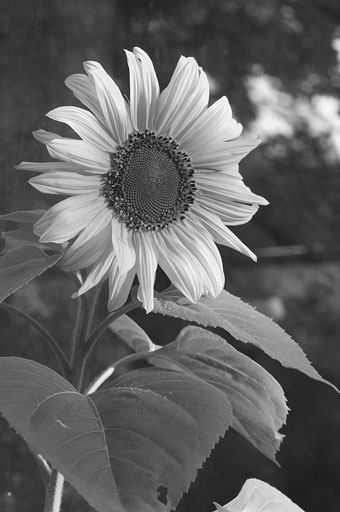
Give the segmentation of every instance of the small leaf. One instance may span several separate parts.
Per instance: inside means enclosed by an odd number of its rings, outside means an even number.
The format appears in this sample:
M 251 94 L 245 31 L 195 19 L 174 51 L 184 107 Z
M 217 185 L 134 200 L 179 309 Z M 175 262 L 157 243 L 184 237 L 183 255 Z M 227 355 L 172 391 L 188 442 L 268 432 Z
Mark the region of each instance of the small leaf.
M 119 317 L 110 324 L 109 328 L 116 334 L 132 349 L 136 352 L 147 351 L 153 351 L 159 348 L 159 346 L 154 344 L 149 337 L 145 331 L 135 322 L 127 315 L 122 315 Z
M 216 503 L 214 503 L 217 508 L 216 512 L 304 512 L 301 508 L 292 502 L 290 499 L 277 489 L 262 481 L 257 479 L 248 479 L 243 486 L 237 497 L 224 506 L 221 506 Z
M 151 368 L 132 372 L 106 385 L 104 389 L 88 396 L 80 394 L 64 379 L 53 371 L 37 363 L 18 358 L 0 358 L 0 410 L 14 428 L 22 434 L 33 450 L 39 453 L 69 481 L 98 512 L 167 512 L 175 507 L 220 436 L 224 433 L 231 421 L 231 407 L 222 392 L 197 378 L 176 372 Z
M 45 212 L 45 210 L 32 210 L 28 211 L 19 211 L 13 212 L 8 214 L 0 215 L 0 221 L 11 221 L 15 222 L 28 224 L 32 225 L 39 220 L 39 219 Z
M 189 326 L 183 329 L 174 342 L 146 357 L 150 362 L 156 365 L 172 367 L 195 375 L 221 390 L 230 402 L 233 410 L 233 428 L 246 438 L 257 448 L 269 458 L 275 460 L 275 454 L 281 443 L 282 437 L 278 432 L 285 422 L 288 411 L 283 391 L 280 385 L 266 370 L 246 356 L 235 349 L 219 336 L 201 328 Z
M 155 307 L 153 312 L 188 320 L 206 326 L 222 328 L 228 332 L 236 339 L 246 343 L 252 343 L 261 349 L 272 358 L 278 361 L 285 367 L 296 369 L 310 377 L 328 384 L 337 389 L 333 385 L 324 380 L 313 367 L 300 347 L 284 330 L 270 319 L 237 297 L 224 290 L 218 297 L 214 298 L 203 297 L 197 304 L 192 304 L 177 291 L 172 288 L 165 292 L 155 294 Z
M 46 248 L 47 246 L 39 242 L 39 237 L 34 233 L 31 225 L 28 225 L 12 231 L 3 232 L 2 235 L 3 238 L 6 242 L 6 249 L 7 251 L 22 247 L 26 245 L 34 246 L 38 247 L 42 249 Z
M 27 284 L 35 278 L 57 263 L 63 257 L 61 252 L 52 255 L 48 255 L 37 246 L 28 245 L 9 251 L 0 257 L 0 303 L 10 295 Z
M 47 243 L 49 244 L 43 244 L 39 242 L 39 237 L 33 232 L 33 226 L 38 219 L 45 213 L 45 210 L 33 210 L 31 211 L 18 211 L 0 216 L 0 221 L 11 221 L 25 225 L 12 231 L 3 232 L 2 236 L 6 243 L 6 251 L 21 247 L 25 245 L 29 245 L 38 247 L 43 250 L 48 249 L 58 252 L 62 252 L 62 248 L 61 244 Z

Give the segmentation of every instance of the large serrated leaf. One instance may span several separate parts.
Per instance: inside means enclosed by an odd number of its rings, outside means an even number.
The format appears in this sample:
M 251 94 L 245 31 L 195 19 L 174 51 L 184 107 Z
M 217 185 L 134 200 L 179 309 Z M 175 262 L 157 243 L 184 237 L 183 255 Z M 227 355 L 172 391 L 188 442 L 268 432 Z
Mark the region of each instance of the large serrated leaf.
M 214 446 L 230 425 L 232 417 L 230 403 L 220 391 L 198 379 L 182 373 L 151 368 L 131 372 L 113 381 L 106 383 L 103 390 L 91 395 L 101 416 L 105 428 L 109 428 L 110 420 L 109 411 L 115 423 L 129 421 L 129 428 L 124 439 L 111 436 L 107 440 L 110 452 L 117 453 L 117 447 L 124 442 L 127 448 L 125 462 L 121 461 L 119 478 L 116 474 L 116 464 L 112 468 L 115 478 L 126 482 L 127 491 L 121 498 L 127 510 L 136 512 L 140 510 L 150 512 L 163 509 L 155 498 L 155 491 L 159 490 L 167 504 L 165 510 L 174 509 L 183 493 L 187 491 L 197 472 Z M 127 407 L 108 409 L 111 399 L 109 393 L 120 389 L 135 393 L 140 397 L 162 397 L 155 405 L 155 419 L 145 414 L 143 402 Z M 131 445 L 137 450 L 137 462 L 145 470 L 132 478 L 128 478 L 136 462 L 135 454 L 129 455 Z M 139 498 L 143 495 L 145 499 L 142 506 Z M 145 451 L 149 457 L 140 457 Z M 168 454 L 165 458 L 164 452 Z
M 58 262 L 62 256 L 61 252 L 51 255 L 46 254 L 43 250 L 33 245 L 28 245 L 12 250 L 0 257 L 0 303 L 10 295 L 24 286 Z
M 53 371 L 49 368 L 32 361 L 15 357 L 5 357 L 0 359 L 0 411 L 4 414 L 8 421 L 25 440 L 33 450 L 34 445 L 29 428 L 29 420 L 38 404 L 50 396 L 57 393 L 68 391 L 75 391 L 72 385 L 57 373 Z
M 254 344 L 275 360 L 279 361 L 283 366 L 299 370 L 311 378 L 327 383 L 313 367 L 300 347 L 284 330 L 270 319 L 237 297 L 224 290 L 218 297 L 214 298 L 203 297 L 197 304 L 192 304 L 177 291 L 172 288 L 165 292 L 155 294 L 154 308 L 153 312 L 175 317 L 194 322 L 205 326 L 222 328 L 228 332 L 236 339 L 246 343 Z
M 88 396 L 80 394 L 64 379 L 53 371 L 37 363 L 18 358 L 0 358 L 0 411 L 33 448 L 61 472 L 70 483 L 100 512 L 166 512 L 175 507 L 195 476 L 196 472 L 231 422 L 230 405 L 221 391 L 197 378 L 177 372 L 156 369 L 138 370 L 110 383 L 107 388 Z
M 174 342 L 152 354 L 148 355 L 147 359 L 155 365 L 172 367 L 194 374 L 205 381 L 221 390 L 231 403 L 233 411 L 233 428 L 245 437 L 257 448 L 268 457 L 274 460 L 282 439 L 279 430 L 285 422 L 288 411 L 283 391 L 280 385 L 266 370 L 246 356 L 235 349 L 219 336 L 201 328 L 189 326 L 183 329 Z
M 215 503 L 217 507 L 216 512 L 304 512 L 301 508 L 295 504 L 286 496 L 280 491 L 266 483 L 260 480 L 252 478 L 247 480 L 243 486 L 238 496 L 223 507 Z
M 148 389 L 174 402 L 189 413 L 194 419 L 198 426 L 199 444 L 199 449 L 202 459 L 206 459 L 215 443 L 217 442 L 216 433 L 211 427 L 211 422 L 214 421 L 217 425 L 221 425 L 224 431 L 219 434 L 223 435 L 226 429 L 225 425 L 231 425 L 232 411 L 230 403 L 228 399 L 223 392 L 217 391 L 215 386 L 211 386 L 208 382 L 204 383 L 193 374 L 190 376 L 177 371 L 167 371 L 157 368 L 146 368 L 131 372 L 113 381 L 114 387 L 127 386 L 135 386 L 141 389 Z M 104 385 L 104 389 L 110 389 L 112 382 L 109 382 Z M 211 406 L 215 408 L 214 417 L 211 416 Z
M 29 423 L 30 433 L 40 454 L 64 475 L 65 479 L 69 481 L 88 502 L 100 512 L 125 512 L 120 501 L 117 488 L 111 470 L 104 429 L 97 411 L 90 398 L 75 391 L 53 394 L 39 404 L 31 416 Z

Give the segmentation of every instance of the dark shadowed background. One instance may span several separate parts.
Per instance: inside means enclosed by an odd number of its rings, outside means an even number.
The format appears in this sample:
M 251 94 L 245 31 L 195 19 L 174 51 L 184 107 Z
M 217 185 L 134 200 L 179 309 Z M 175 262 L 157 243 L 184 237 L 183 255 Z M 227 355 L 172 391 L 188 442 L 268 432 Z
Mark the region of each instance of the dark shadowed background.
M 278 321 L 305 350 L 309 358 L 324 377 L 340 387 L 340 276 L 339 253 L 340 181 L 339 157 L 340 147 L 339 91 L 340 87 L 340 3 L 336 0 L 185 0 L 168 2 L 157 0 L 0 0 L 0 92 L 1 160 L 0 214 L 20 209 L 47 208 L 52 200 L 27 186 L 28 173 L 15 171 L 12 166 L 22 160 L 43 161 L 47 159 L 46 150 L 30 136 L 33 129 L 43 128 L 55 131 L 68 129 L 44 118 L 44 114 L 56 106 L 78 104 L 63 83 L 66 76 L 82 71 L 82 60 L 98 60 L 128 95 L 128 73 L 123 49 L 141 46 L 152 57 L 162 88 L 166 85 L 180 55 L 194 56 L 209 75 L 213 101 L 224 94 L 228 96 L 236 117 L 252 135 L 262 134 L 263 142 L 241 165 L 242 174 L 253 191 L 267 197 L 271 204 L 259 212 L 250 224 L 234 230 L 259 256 L 258 265 L 227 249 L 223 249 L 227 289 Z M 235 496 L 246 478 L 255 477 L 265 480 L 288 495 L 307 512 L 338 512 L 340 508 L 340 399 L 334 391 L 291 370 L 284 370 L 257 350 L 246 350 L 269 370 L 284 387 L 291 411 L 283 431 L 286 437 L 278 457 L 281 468 L 267 460 L 235 433 L 230 432 L 217 448 L 180 504 L 180 512 L 208 512 L 213 509 L 212 500 L 224 504 Z M 36 512 L 43 509 L 43 486 L 34 460 L 23 442 L 3 419 L 0 424 L 0 512 Z M 55 269 L 16 294 L 10 301 L 30 313 L 56 333 L 66 348 L 69 342 L 75 305 L 71 299 L 72 285 Z M 38 335 L 16 318 L 0 310 L 1 339 L 0 354 L 33 358 L 54 368 L 54 362 Z M 162 344 L 172 340 L 182 324 L 139 312 L 133 317 L 141 322 L 155 342 Z M 102 368 L 124 351 L 124 347 L 114 348 L 112 339 L 107 334 L 96 351 L 96 366 Z M 84 512 L 90 508 L 68 487 L 63 511 Z

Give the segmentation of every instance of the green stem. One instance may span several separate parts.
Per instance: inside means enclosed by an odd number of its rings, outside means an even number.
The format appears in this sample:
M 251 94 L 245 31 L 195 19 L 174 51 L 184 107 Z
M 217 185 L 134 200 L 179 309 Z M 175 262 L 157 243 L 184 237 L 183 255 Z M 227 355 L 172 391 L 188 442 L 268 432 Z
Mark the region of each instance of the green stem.
M 98 390 L 99 387 L 107 380 L 111 377 L 115 370 L 115 366 L 110 366 L 98 375 L 94 380 L 88 387 L 84 392 L 85 395 L 91 394 Z
M 35 454 L 34 456 L 41 474 L 42 479 L 46 489 L 48 488 L 49 481 L 51 476 L 51 472 L 52 472 L 50 467 L 44 458 L 39 454 Z
M 115 366 L 114 370 L 117 371 L 117 368 L 119 368 L 126 365 L 134 362 L 144 358 L 145 359 L 149 355 L 154 353 L 152 352 L 137 352 L 139 353 L 135 353 L 129 354 L 129 355 L 122 358 L 115 362 Z
M 61 503 L 62 499 L 64 482 L 64 477 L 55 469 L 53 469 L 51 475 L 48 486 L 46 496 L 45 503 L 44 512 L 60 512 Z
M 108 326 L 116 319 L 122 315 L 141 306 L 137 302 L 132 302 L 127 304 L 118 310 L 110 313 L 102 322 L 98 324 L 96 328 L 91 332 L 82 348 L 81 352 L 80 359 L 82 363 L 77 380 L 77 389 L 81 390 L 83 383 L 84 373 L 88 360 L 94 349 L 97 342 Z
M 86 317 L 85 322 L 84 328 L 85 340 L 89 335 L 95 313 L 100 293 L 102 289 L 102 283 L 95 287 L 93 291 L 91 303 L 91 307 Z
M 100 373 L 87 388 L 84 392 L 84 394 L 91 394 L 95 392 L 102 384 L 108 380 L 117 369 L 127 365 L 136 361 L 147 358 L 147 356 L 155 352 L 146 351 L 145 352 L 141 352 L 130 354 L 122 358 L 115 362 L 115 364 L 107 368 Z
M 77 300 L 77 310 L 76 319 L 71 345 L 70 364 L 73 371 L 76 363 L 77 354 L 81 343 L 84 338 L 85 326 L 86 319 L 88 311 L 88 306 L 86 297 L 82 295 Z
M 0 306 L 3 309 L 19 316 L 22 318 L 35 328 L 47 343 L 51 350 L 54 354 L 59 364 L 63 375 L 66 379 L 70 376 L 70 366 L 65 355 L 58 344 L 54 337 L 50 334 L 48 330 L 43 327 L 40 323 L 29 315 L 18 308 L 12 305 L 5 303 L 1 303 Z

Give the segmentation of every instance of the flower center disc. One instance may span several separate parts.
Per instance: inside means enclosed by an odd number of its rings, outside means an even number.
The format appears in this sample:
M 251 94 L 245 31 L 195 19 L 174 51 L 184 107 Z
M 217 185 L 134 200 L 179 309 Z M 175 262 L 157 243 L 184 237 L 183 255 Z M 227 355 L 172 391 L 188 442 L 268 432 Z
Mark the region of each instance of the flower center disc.
M 196 188 L 192 178 L 194 171 L 188 154 L 178 151 L 178 144 L 170 137 L 159 136 L 148 130 L 141 133 L 137 132 L 129 136 L 127 142 L 111 155 L 111 170 L 103 176 L 101 192 L 110 208 L 127 227 L 138 231 L 159 230 L 179 219 L 183 219 L 193 201 Z

